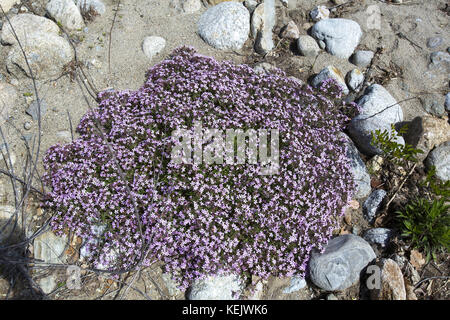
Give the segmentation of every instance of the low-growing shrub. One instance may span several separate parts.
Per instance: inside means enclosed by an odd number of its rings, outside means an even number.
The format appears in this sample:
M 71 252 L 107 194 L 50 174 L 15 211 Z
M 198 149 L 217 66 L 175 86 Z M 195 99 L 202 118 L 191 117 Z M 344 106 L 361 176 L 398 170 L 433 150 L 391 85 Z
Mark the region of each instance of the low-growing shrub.
M 45 180 L 50 190 L 44 204 L 55 212 L 51 225 L 56 232 L 73 231 L 89 245 L 94 265 L 107 265 L 109 270 L 134 267 L 142 258 L 146 266 L 156 260 L 164 262 L 165 268 L 184 289 L 195 279 L 218 272 L 234 272 L 266 278 L 270 275 L 285 276 L 304 273 L 310 252 L 314 247 L 321 251 L 338 225 L 338 218 L 351 198 L 355 188 L 347 157 L 345 140 L 338 134 L 349 121 L 348 113 L 354 112 L 354 105 L 340 104 L 341 91 L 333 81 L 326 81 L 318 91 L 289 78 L 281 70 L 269 75 L 257 73 L 250 66 L 217 61 L 196 53 L 192 48 L 183 47 L 174 51 L 170 57 L 150 69 L 144 86 L 135 91 L 102 92 L 99 107 L 85 115 L 77 128 L 80 137 L 71 143 L 51 147 L 44 158 Z M 171 136 L 172 131 L 179 128 L 191 130 L 196 120 L 202 121 L 203 128 L 278 129 L 280 133 L 279 149 L 280 165 L 278 175 L 258 175 L 259 164 L 228 165 L 224 164 L 177 164 L 170 161 L 172 147 L 177 143 Z M 95 225 L 104 230 L 100 238 Z M 96 129 L 100 124 L 103 132 Z
M 410 202 L 403 211 L 398 211 L 397 214 L 403 225 L 403 236 L 410 238 L 412 247 L 423 250 L 425 252 L 428 262 L 431 258 L 436 259 L 436 253 L 442 251 L 450 249 L 450 205 L 447 204 L 445 198 L 429 200 L 425 198 L 421 198 Z
M 418 161 L 417 157 L 416 159 L 417 154 L 421 154 L 424 152 L 421 150 L 413 147 L 413 146 L 406 143 L 402 144 L 396 141 L 399 137 L 406 133 L 408 129 L 408 125 L 405 125 L 397 131 L 393 123 L 391 126 L 391 131 L 385 130 L 382 131 L 378 129 L 371 133 L 371 144 L 376 147 L 381 149 L 382 154 L 386 160 L 391 162 L 397 165 L 403 165 L 408 164 L 409 161 L 414 163 Z

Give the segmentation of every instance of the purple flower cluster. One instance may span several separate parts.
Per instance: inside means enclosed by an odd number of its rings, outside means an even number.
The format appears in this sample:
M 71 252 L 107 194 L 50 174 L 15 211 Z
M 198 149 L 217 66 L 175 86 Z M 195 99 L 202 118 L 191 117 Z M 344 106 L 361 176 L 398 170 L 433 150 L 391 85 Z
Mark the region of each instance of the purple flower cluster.
M 144 86 L 136 91 L 101 92 L 99 107 L 85 115 L 77 128 L 81 137 L 69 144 L 50 147 L 44 159 L 45 180 L 50 189 L 45 205 L 55 212 L 52 222 L 53 229 L 59 233 L 69 228 L 90 245 L 94 265 L 107 265 L 109 269 L 129 268 L 142 258 L 147 265 L 155 261 L 163 261 L 166 270 L 185 288 L 194 280 L 209 274 L 226 271 L 256 275 L 262 277 L 300 275 L 304 273 L 312 248 L 322 249 L 329 239 L 354 191 L 354 183 L 346 156 L 345 141 L 338 134 L 348 122 L 345 110 L 352 108 L 335 102 L 340 96 L 339 87 L 328 81 L 317 91 L 287 76 L 281 71 L 271 75 L 258 73 L 248 66 L 219 61 L 198 54 L 191 48 L 183 47 L 175 50 L 169 58 L 150 69 Z M 280 167 L 277 175 L 258 176 L 258 164 L 228 165 L 224 164 L 200 165 L 176 164 L 170 161 L 170 151 L 174 144 L 171 134 L 177 128 L 191 128 L 199 119 L 205 128 L 280 129 Z M 99 236 L 91 226 L 103 226 L 104 232 Z M 96 129 L 100 124 L 103 129 L 103 135 Z M 125 181 L 120 177 L 118 165 L 123 173 Z M 141 257 L 144 247 L 149 255 Z

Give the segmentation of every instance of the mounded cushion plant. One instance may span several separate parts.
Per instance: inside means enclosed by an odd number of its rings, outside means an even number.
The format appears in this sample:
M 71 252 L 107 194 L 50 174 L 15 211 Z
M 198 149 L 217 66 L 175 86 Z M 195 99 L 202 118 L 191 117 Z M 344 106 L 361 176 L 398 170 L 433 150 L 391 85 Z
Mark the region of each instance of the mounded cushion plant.
M 51 146 L 44 158 L 45 180 L 50 190 L 44 204 L 54 211 L 52 226 L 56 232 L 73 231 L 89 245 L 94 266 L 105 265 L 111 270 L 131 268 L 141 261 L 148 265 L 157 260 L 164 263 L 165 268 L 184 289 L 195 279 L 219 272 L 234 272 L 262 277 L 300 275 L 304 273 L 310 252 L 314 247 L 321 251 L 338 225 L 338 220 L 355 189 L 347 157 L 345 141 L 338 133 L 349 121 L 348 112 L 353 112 L 354 106 L 338 103 L 341 93 L 335 83 L 327 80 L 318 91 L 286 76 L 281 70 L 269 75 L 258 73 L 248 66 L 218 61 L 196 53 L 192 48 L 182 47 L 175 50 L 170 57 L 150 69 L 145 84 L 136 91 L 101 92 L 99 106 L 84 116 L 77 129 L 81 136 L 71 144 Z M 171 162 L 171 150 L 176 142 L 170 135 L 177 128 L 192 128 L 194 121 L 202 121 L 203 128 L 280 129 L 280 167 L 277 175 L 258 175 L 258 164 L 228 165 L 224 164 L 200 165 L 178 164 Z M 99 238 L 97 226 L 104 230 Z

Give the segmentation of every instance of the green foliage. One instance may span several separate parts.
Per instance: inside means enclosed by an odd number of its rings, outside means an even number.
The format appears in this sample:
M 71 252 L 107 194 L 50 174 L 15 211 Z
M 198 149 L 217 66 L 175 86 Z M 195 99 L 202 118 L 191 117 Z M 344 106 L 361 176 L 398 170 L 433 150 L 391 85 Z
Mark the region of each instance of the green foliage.
M 382 131 L 378 129 L 371 133 L 371 144 L 381 150 L 383 155 L 387 160 L 399 165 L 405 164 L 405 162 L 419 162 L 415 155 L 423 153 L 423 151 L 419 149 L 414 148 L 413 146 L 406 143 L 404 145 L 396 142 L 397 138 L 407 132 L 409 126 L 405 125 L 397 132 L 394 125 L 392 123 L 391 127 L 391 131 L 386 130 Z
M 428 172 L 424 184 L 423 182 L 421 186 L 430 188 L 431 192 L 437 196 L 441 196 L 445 198 L 446 200 L 450 199 L 450 180 L 448 181 L 441 181 L 435 177 L 437 176 L 435 176 L 436 169 L 434 165 Z
M 397 211 L 397 216 L 401 223 L 402 235 L 411 239 L 411 247 L 425 251 L 428 262 L 431 258 L 436 259 L 436 252 L 444 250 L 448 250 L 450 246 L 450 219 L 448 202 L 450 195 L 450 181 L 444 182 L 439 181 L 435 176 L 435 167 L 428 171 L 425 181 L 421 186 L 430 196 L 427 198 L 422 197 L 408 203 L 403 211 Z M 410 162 L 414 163 L 418 163 L 417 155 L 424 152 L 406 143 L 404 145 L 397 143 L 397 137 L 406 133 L 409 128 L 405 125 L 398 132 L 392 124 L 390 133 L 388 130 L 377 130 L 371 133 L 371 141 L 372 145 L 379 148 L 382 152 L 383 157 L 388 161 L 396 165 L 407 166 Z
M 450 246 L 450 219 L 449 210 L 450 206 L 446 202 L 445 196 L 439 199 L 430 200 L 423 198 L 417 199 L 406 206 L 403 212 L 398 211 L 397 214 L 402 222 L 403 228 L 403 236 L 411 237 L 412 245 L 414 248 L 423 249 L 426 254 L 428 262 L 432 256 L 435 260 L 437 251 L 442 250 L 448 250 Z

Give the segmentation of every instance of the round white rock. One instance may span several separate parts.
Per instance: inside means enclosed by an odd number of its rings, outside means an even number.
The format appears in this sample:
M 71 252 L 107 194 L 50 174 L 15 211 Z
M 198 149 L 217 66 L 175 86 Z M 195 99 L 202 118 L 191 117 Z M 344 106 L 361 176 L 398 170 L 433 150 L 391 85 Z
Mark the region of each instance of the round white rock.
M 166 41 L 164 38 L 157 36 L 149 36 L 144 39 L 142 47 L 144 54 L 150 59 L 151 59 L 156 55 L 160 53 L 165 47 L 166 45 Z

